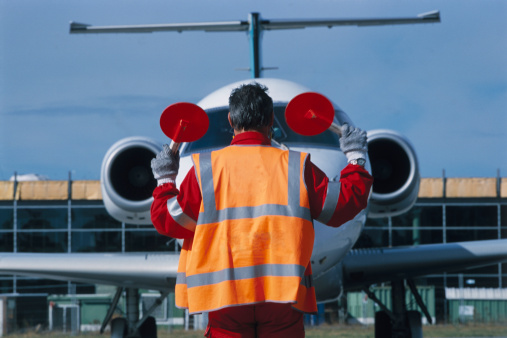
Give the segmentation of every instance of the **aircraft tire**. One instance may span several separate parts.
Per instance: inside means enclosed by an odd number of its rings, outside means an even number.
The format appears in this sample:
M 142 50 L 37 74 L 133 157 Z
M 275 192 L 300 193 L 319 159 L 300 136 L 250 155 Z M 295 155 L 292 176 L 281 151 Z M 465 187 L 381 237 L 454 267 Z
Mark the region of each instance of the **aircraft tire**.
M 411 338 L 422 338 L 423 336 L 422 327 L 421 314 L 419 311 L 411 310 L 407 312 L 407 315 L 411 333 Z
M 140 327 L 139 330 L 140 336 L 143 338 L 157 338 L 157 327 L 155 318 L 151 316 L 149 316 L 143 323 Z
M 127 333 L 127 321 L 126 319 L 122 317 L 117 317 L 119 318 L 114 318 L 111 322 L 111 338 L 122 338 L 126 337 Z
M 391 338 L 392 336 L 392 325 L 390 317 L 389 317 L 385 311 L 379 311 L 375 313 L 375 338 Z

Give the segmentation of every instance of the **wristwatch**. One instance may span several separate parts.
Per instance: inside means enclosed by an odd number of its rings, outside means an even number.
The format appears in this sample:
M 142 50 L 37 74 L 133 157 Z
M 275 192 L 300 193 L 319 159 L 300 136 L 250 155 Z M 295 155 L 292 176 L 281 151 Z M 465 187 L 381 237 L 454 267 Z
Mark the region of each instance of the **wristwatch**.
M 364 167 L 364 166 L 366 162 L 367 161 L 363 158 L 360 158 L 352 160 L 348 163 L 355 165 L 359 165 Z

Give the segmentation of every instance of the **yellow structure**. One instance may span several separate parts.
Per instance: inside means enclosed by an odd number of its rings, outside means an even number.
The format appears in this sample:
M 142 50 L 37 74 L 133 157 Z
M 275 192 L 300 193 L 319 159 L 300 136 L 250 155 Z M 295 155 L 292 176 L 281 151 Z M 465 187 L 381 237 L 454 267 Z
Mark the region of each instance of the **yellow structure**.
M 420 184 L 418 198 L 493 198 L 498 197 L 503 198 L 507 198 L 507 178 L 422 178 Z M 73 200 L 102 200 L 100 182 L 95 180 L 88 180 L 72 181 L 69 189 L 69 181 L 44 181 L 29 181 L 17 182 L 16 195 L 16 200 L 65 200 L 69 199 L 69 191 Z M 15 182 L 11 181 L 0 181 L 0 201 L 12 200 L 14 195 Z

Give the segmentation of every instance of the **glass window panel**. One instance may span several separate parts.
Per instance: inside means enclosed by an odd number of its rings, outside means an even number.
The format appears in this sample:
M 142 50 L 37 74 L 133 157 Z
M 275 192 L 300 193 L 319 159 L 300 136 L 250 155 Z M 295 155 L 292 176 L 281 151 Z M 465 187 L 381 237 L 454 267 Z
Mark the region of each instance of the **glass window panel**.
M 209 123 L 210 126 L 207 133 L 200 139 L 185 146 L 183 151 L 183 155 L 191 152 L 195 152 L 221 148 L 229 145 L 233 137 L 232 129 L 228 121 L 227 116 L 229 108 L 219 108 L 208 111 Z M 309 144 L 326 147 L 339 148 L 339 137 L 334 133 L 328 130 L 320 134 L 313 136 L 303 136 L 293 131 L 286 123 L 285 116 L 285 106 L 274 106 L 275 119 L 273 129 L 274 130 L 273 139 L 278 142 L 288 145 L 294 145 Z
M 499 281 L 498 277 L 465 277 L 468 278 L 466 279 L 471 278 L 475 279 L 475 283 L 474 287 L 481 288 L 498 288 L 499 286 Z M 505 284 L 503 284 L 503 287 L 505 287 Z
M 50 208 L 46 209 L 38 208 L 23 209 L 17 209 L 17 222 L 19 230 L 42 229 L 66 229 L 68 226 L 68 210 L 65 208 Z
M 76 283 L 76 293 L 79 294 L 95 294 L 96 292 L 96 286 L 93 284 Z
M 295 132 L 287 125 L 285 117 L 285 110 L 286 106 L 274 106 L 275 119 L 273 127 L 275 132 L 273 136 L 274 140 L 281 143 L 289 145 L 299 145 L 303 144 L 306 145 L 310 144 L 318 146 L 325 146 L 338 149 L 339 147 L 339 136 L 329 130 L 324 131 L 324 132 L 314 136 L 304 136 Z
M 13 229 L 13 209 L 11 208 L 0 208 L 0 230 L 9 230 Z
M 393 229 L 392 234 L 392 240 L 393 246 L 410 246 L 423 244 L 427 244 L 442 243 L 443 239 L 443 230 L 424 230 L 424 228 L 416 228 L 413 230 L 399 230 Z
M 154 230 L 152 231 L 125 231 L 125 251 L 130 252 L 155 251 L 170 251 L 167 244 L 171 241 L 170 237 L 163 236 L 159 234 Z
M 126 223 L 125 226 L 125 228 L 130 229 L 142 229 L 149 230 L 154 229 L 154 228 L 153 224 L 130 224 Z
M 388 227 L 389 225 L 389 221 L 387 217 L 385 218 L 367 218 L 366 222 L 365 223 L 365 227 Z
M 17 248 L 19 252 L 43 252 L 47 253 L 56 252 L 67 252 L 67 232 L 52 232 L 49 231 L 45 232 L 17 232 L 18 244 Z
M 486 288 L 499 288 L 499 281 L 498 277 L 493 277 L 471 276 L 463 273 L 463 287 Z M 460 286 L 459 276 L 455 274 L 447 277 L 447 287 L 455 288 L 459 288 Z M 475 284 L 471 285 L 465 283 L 470 280 L 474 280 Z
M 121 223 L 110 216 L 107 212 L 105 208 L 71 208 L 72 229 L 121 229 Z
M 447 242 L 461 242 L 465 241 L 484 240 L 498 239 L 498 234 L 497 230 L 479 230 L 481 229 L 473 230 L 453 230 L 447 229 Z
M 439 292 L 443 292 L 444 280 L 445 279 L 441 276 L 438 276 L 434 277 L 424 277 L 420 279 L 418 279 L 415 281 L 424 280 L 426 285 L 433 285 L 435 286 L 435 290 L 439 289 Z
M 46 279 L 30 278 L 19 278 L 17 281 L 17 289 L 19 293 L 38 293 L 61 294 L 68 294 L 68 283 L 63 281 L 59 281 Z
M 0 280 L 0 293 L 13 293 L 14 289 L 13 288 L 13 281 L 12 276 L 5 276 L 7 277 L 2 277 Z
M 507 205 L 501 205 L 500 215 L 501 219 L 500 221 L 501 227 L 501 238 L 505 239 L 506 237 L 507 239 Z
M 388 230 L 365 229 L 361 234 L 358 240 L 354 245 L 354 249 L 366 248 L 385 247 L 389 246 L 389 237 Z
M 73 252 L 121 252 L 122 246 L 121 232 L 117 231 L 110 231 L 96 232 L 89 231 L 85 232 L 72 232 L 71 239 L 72 243 L 71 250 Z
M 467 269 L 465 273 L 468 274 L 498 274 L 498 264 L 493 264 L 491 265 L 486 266 L 479 268 L 471 269 Z
M 13 236 L 14 236 L 12 232 L 8 232 L 10 233 L 0 233 L 0 252 L 13 252 Z
M 443 224 L 443 211 L 441 206 L 415 206 L 407 212 L 399 216 L 392 217 L 392 223 L 393 227 L 421 226 L 422 227 L 441 227 Z
M 64 281 L 59 281 L 47 279 L 30 278 L 22 277 L 18 277 L 17 284 L 17 291 L 20 293 L 37 293 L 60 294 L 68 294 L 69 288 L 68 282 Z M 96 290 L 94 285 L 90 284 L 78 283 L 71 283 L 76 286 L 76 294 L 94 294 Z
M 498 220 L 497 218 L 498 212 L 497 206 L 446 206 L 446 225 L 450 227 L 457 226 L 461 227 L 470 226 L 498 226 Z

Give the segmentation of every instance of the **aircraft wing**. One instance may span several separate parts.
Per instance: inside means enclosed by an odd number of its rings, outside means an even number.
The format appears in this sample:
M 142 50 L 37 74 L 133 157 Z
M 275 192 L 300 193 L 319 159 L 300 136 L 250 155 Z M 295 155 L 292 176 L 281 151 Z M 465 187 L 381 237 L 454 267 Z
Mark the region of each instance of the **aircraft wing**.
M 250 27 L 250 21 L 238 20 L 236 21 L 228 21 L 206 22 L 136 25 L 96 26 L 74 22 L 70 22 L 70 33 L 149 33 L 161 31 L 174 31 L 178 32 L 187 31 L 228 32 L 241 31 L 249 31 Z M 383 18 L 353 19 L 314 19 L 306 20 L 260 19 L 261 29 L 270 30 L 289 29 L 313 27 L 355 26 L 393 25 L 402 24 L 429 23 L 440 22 L 440 15 L 439 11 L 431 11 L 433 12 L 422 13 L 415 17 Z
M 127 287 L 144 288 L 152 290 L 166 291 L 174 288 L 179 257 L 177 253 L 136 253 L 114 254 L 101 253 L 79 254 L 44 253 L 1 253 L 0 258 L 0 274 L 10 274 L 86 283 L 113 285 Z
M 376 249 L 366 249 L 352 250 L 345 258 L 342 263 L 343 284 L 345 289 L 353 289 L 366 287 L 372 284 L 401 279 L 410 279 L 432 274 L 456 271 L 472 268 L 476 268 L 497 263 L 507 262 L 507 239 L 492 240 L 423 245 L 412 247 L 400 247 Z
M 80 254 L 40 253 L 2 253 L 0 257 L 0 274 L 9 274 L 97 284 L 104 284 L 128 287 L 144 288 L 163 291 L 173 289 L 176 278 L 179 254 L 171 253 Z M 507 261 L 507 239 L 499 240 L 475 241 L 454 243 L 422 245 L 414 247 L 402 247 L 352 250 L 339 265 L 341 265 L 344 289 L 358 289 L 372 284 L 390 281 L 396 279 L 410 279 L 432 274 L 475 268 Z

